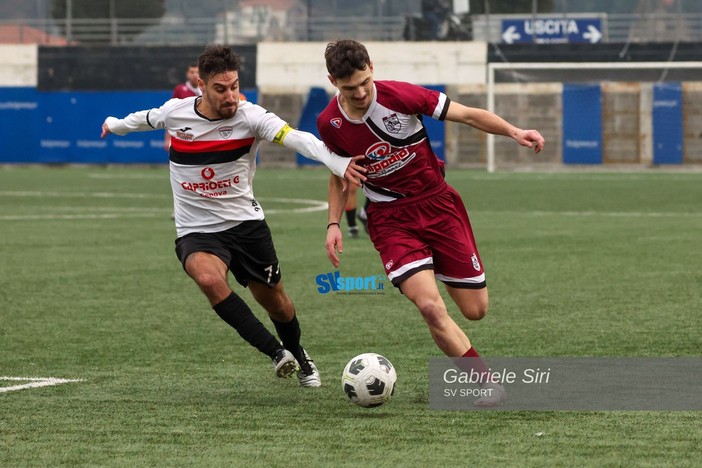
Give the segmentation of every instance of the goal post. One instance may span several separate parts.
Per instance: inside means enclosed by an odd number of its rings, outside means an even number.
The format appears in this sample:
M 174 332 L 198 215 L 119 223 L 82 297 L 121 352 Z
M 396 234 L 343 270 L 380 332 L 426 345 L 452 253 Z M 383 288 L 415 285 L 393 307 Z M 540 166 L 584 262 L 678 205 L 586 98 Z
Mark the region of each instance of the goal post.
M 502 115 L 500 107 L 510 109 L 509 103 L 502 103 L 501 107 L 496 101 L 502 95 L 501 87 L 510 83 L 513 91 L 515 82 L 520 85 L 520 93 L 529 93 L 531 84 L 558 83 L 562 90 L 568 84 L 594 84 L 611 93 L 632 94 L 638 93 L 638 100 L 629 102 L 630 107 L 637 107 L 638 144 L 633 144 L 642 154 L 636 155 L 638 162 L 647 162 L 642 153 L 651 153 L 653 130 L 650 126 L 659 101 L 650 97 L 657 88 L 669 83 L 684 83 L 693 85 L 685 88 L 692 95 L 681 99 L 687 102 L 690 109 L 685 111 L 683 126 L 690 129 L 702 127 L 702 106 L 698 106 L 702 81 L 702 62 L 587 62 L 519 63 L 493 62 L 487 64 L 487 81 L 486 86 L 487 110 Z M 614 110 L 605 117 L 617 112 L 624 113 L 613 123 L 603 121 L 603 131 L 609 132 L 612 148 L 628 146 L 616 140 L 616 135 L 622 123 L 632 119 L 633 111 L 626 117 L 627 100 L 620 99 L 610 106 Z M 685 161 L 702 162 L 702 152 L 695 149 L 700 146 L 701 141 L 686 141 L 694 137 L 694 132 L 686 131 L 680 152 L 686 151 Z M 497 171 L 500 156 L 496 151 L 496 140 L 494 135 L 488 134 L 486 140 L 486 156 L 487 172 Z M 540 109 L 551 116 L 562 129 L 562 108 L 553 107 Z M 552 135 L 544 135 L 547 139 L 547 145 L 562 145 L 568 135 L 555 142 Z M 512 122 L 519 126 L 534 128 L 535 124 L 527 122 Z M 618 162 L 604 157 L 603 162 Z M 697 131 L 698 140 L 702 137 Z

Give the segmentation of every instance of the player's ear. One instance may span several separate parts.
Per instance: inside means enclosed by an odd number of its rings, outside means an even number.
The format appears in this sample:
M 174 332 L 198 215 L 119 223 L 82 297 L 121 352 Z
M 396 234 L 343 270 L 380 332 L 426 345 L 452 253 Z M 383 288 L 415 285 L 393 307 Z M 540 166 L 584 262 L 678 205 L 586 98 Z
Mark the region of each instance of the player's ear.
M 336 80 L 331 74 L 327 75 L 328 79 L 332 85 L 336 87 L 337 86 L 336 81 Z
M 373 64 L 372 60 L 369 64 L 369 69 L 372 74 L 374 70 L 373 66 Z

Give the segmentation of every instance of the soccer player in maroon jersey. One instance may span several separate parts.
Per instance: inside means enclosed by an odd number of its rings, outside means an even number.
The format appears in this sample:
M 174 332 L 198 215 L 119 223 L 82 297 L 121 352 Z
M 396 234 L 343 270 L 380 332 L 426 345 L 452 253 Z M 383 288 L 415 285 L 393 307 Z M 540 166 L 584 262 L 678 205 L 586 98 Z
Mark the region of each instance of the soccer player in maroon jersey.
M 186 72 L 186 81 L 177 85 L 173 90 L 172 98 L 176 98 L 181 99 L 189 97 L 198 96 L 202 94 L 198 84 L 199 73 L 197 63 L 190 63 Z M 165 131 L 164 142 L 164 147 L 167 152 L 170 149 L 171 137 L 169 133 Z
M 275 142 L 324 163 L 336 174 L 359 185 L 364 171 L 356 162 L 332 153 L 312 134 L 293 129 L 278 116 L 248 101 L 240 101 L 239 84 L 239 57 L 230 47 L 214 45 L 207 47 L 199 59 L 201 96 L 169 100 L 160 107 L 132 113 L 122 119 L 108 117 L 102 125 L 102 136 L 165 128 L 172 138 L 169 154 L 169 169 L 175 209 L 176 252 L 186 272 L 200 288 L 219 317 L 232 327 L 251 345 L 272 359 L 277 377 L 291 377 L 295 372 L 302 387 L 317 387 L 321 385 L 320 374 L 310 356 L 300 344 L 301 332 L 293 302 L 283 288 L 279 262 L 263 209 L 254 196 L 252 184 L 256 169 L 255 158 L 260 141 Z M 238 283 L 250 290 L 254 298 L 269 314 L 280 340 L 267 330 L 240 296 L 233 292 L 227 279 L 230 270 Z
M 373 81 L 373 66 L 365 46 L 353 40 L 338 40 L 327 45 L 325 57 L 329 80 L 339 91 L 316 121 L 322 141 L 335 153 L 347 156 L 365 154 L 367 174 L 362 190 L 371 202 L 366 212 L 370 239 L 379 253 L 389 279 L 419 309 L 437 346 L 449 357 L 479 357 L 467 335 L 449 315 L 435 280 L 443 281 L 450 296 L 468 320 L 479 320 L 487 313 L 488 293 L 485 275 L 466 209 L 458 193 L 444 181 L 442 164 L 433 152 L 420 116 L 466 124 L 485 132 L 511 137 L 519 144 L 541 152 L 545 139 L 536 131 L 517 128 L 493 113 L 453 102 L 443 93 L 400 81 Z M 338 253 L 343 251 L 342 235 L 339 225 L 348 192 L 342 190 L 341 179 L 332 175 L 329 186 L 329 214 L 326 243 L 328 257 L 334 266 L 339 266 Z M 494 392 L 475 403 L 486 407 L 500 404 L 505 398 L 504 387 L 492 385 Z

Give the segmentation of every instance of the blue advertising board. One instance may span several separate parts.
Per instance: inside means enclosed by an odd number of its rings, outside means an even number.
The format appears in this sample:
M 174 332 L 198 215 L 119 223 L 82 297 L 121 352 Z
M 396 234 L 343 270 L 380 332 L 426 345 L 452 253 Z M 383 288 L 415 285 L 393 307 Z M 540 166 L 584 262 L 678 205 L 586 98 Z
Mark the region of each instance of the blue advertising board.
M 526 17 L 515 19 L 511 18 L 502 20 L 501 36 L 502 42 L 509 44 L 518 43 L 598 43 L 602 41 L 602 22 L 600 18 L 594 17 L 583 18 L 561 17 L 546 17 L 530 18 Z
M 562 145 L 563 155 L 563 162 L 567 164 L 602 164 L 602 113 L 601 90 L 600 85 L 582 84 L 564 84 L 562 97 L 563 105 L 563 141 Z
M 0 88 L 0 138 L 4 142 L 0 152 L 0 163 L 39 163 L 62 164 L 72 163 L 103 164 L 137 163 L 144 164 L 164 164 L 168 162 L 168 155 L 164 147 L 164 130 L 131 133 L 125 136 L 112 135 L 105 139 L 100 138 L 102 123 L 107 116 L 123 117 L 132 112 L 160 106 L 171 97 L 171 91 L 81 91 L 66 92 L 56 91 L 48 92 L 38 91 L 34 88 Z M 249 101 L 256 102 L 257 94 L 255 89 L 243 90 Z
M 652 132 L 653 138 L 653 164 L 683 164 L 683 123 L 682 100 L 682 85 L 678 82 L 672 83 L 656 83 L 653 88 Z
M 329 99 L 324 88 L 318 87 L 312 87 L 309 93 L 306 101 L 303 107 L 301 116 L 297 129 L 311 133 L 319 138 L 319 133 L 317 127 L 317 118 L 324 109 L 328 103 Z M 310 159 L 296 152 L 296 162 L 298 166 L 309 165 L 320 165 L 321 163 Z

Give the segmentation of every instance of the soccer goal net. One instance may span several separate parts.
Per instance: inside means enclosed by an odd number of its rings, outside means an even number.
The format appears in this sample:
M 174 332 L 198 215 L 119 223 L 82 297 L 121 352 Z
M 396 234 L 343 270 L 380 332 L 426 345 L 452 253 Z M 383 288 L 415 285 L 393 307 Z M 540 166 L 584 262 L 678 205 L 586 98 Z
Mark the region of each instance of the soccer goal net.
M 483 89 L 459 90 L 459 101 L 482 108 L 487 97 L 487 108 L 519 127 L 538 129 L 547 140 L 547 145 L 542 154 L 535 156 L 529 149 L 516 147 L 511 139 L 489 135 L 483 136 L 471 129 L 469 135 L 454 127 L 449 131 L 449 138 L 459 150 L 458 162 L 470 165 L 485 164 L 489 172 L 523 166 L 553 165 L 634 164 L 644 165 L 702 163 L 702 62 L 652 62 L 618 63 L 604 62 L 582 63 L 489 63 L 487 67 L 487 84 Z M 482 144 L 474 145 L 477 137 Z

